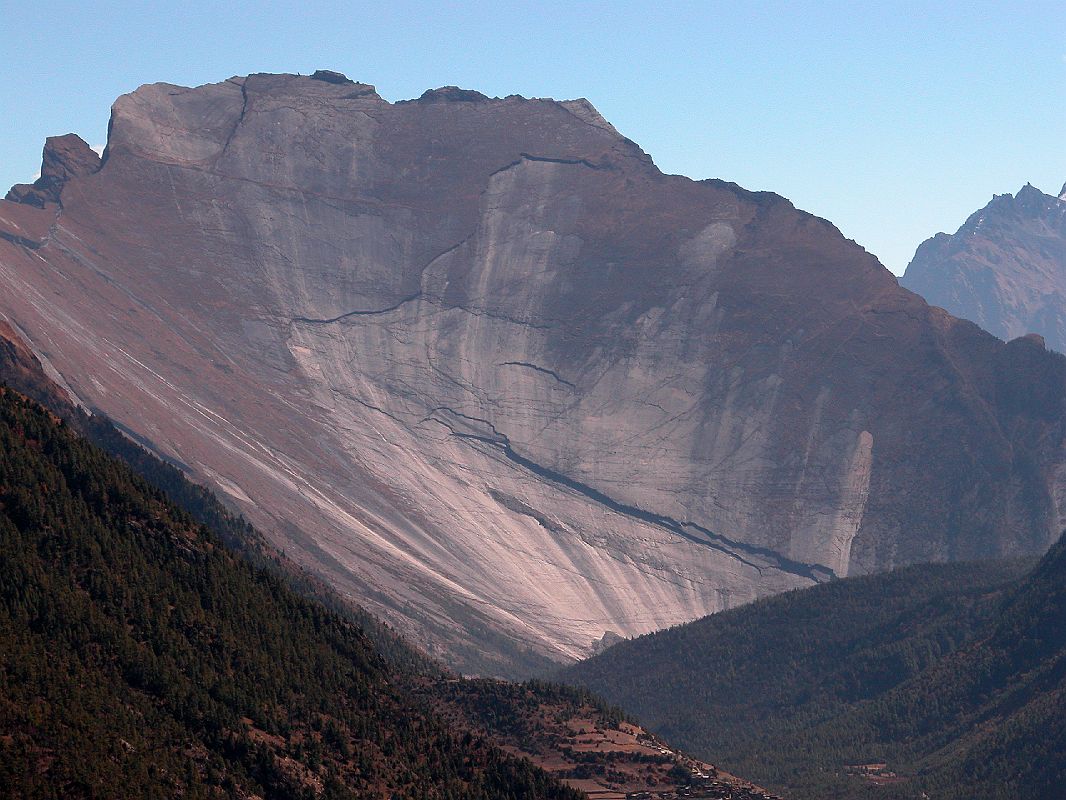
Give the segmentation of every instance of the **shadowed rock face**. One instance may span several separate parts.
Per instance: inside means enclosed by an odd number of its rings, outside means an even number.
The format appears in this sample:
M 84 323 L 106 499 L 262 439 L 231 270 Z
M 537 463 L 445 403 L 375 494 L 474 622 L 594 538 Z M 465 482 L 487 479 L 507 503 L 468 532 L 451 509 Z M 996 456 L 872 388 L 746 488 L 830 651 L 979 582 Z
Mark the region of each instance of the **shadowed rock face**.
M 954 235 L 940 233 L 921 244 L 900 283 L 951 313 L 973 321 L 1006 341 L 1033 332 L 1043 337 L 1051 349 L 1066 353 L 1066 185 L 1059 197 L 1048 195 L 1028 184 L 1015 195 L 998 195 L 984 208 L 972 215 Z
M 396 105 L 333 72 L 317 77 L 254 75 L 200 88 L 148 85 L 116 101 L 104 166 L 63 185 L 61 210 L 0 203 L 0 215 L 22 231 L 0 240 L 1 307 L 87 404 L 99 407 L 224 492 L 283 547 L 462 669 L 516 673 L 539 661 L 584 656 L 607 630 L 628 636 L 688 620 L 774 591 L 911 561 L 1042 551 L 1059 523 L 1064 361 L 1029 340 L 1008 345 L 923 303 L 836 229 L 774 195 L 662 174 L 585 101 L 492 99 L 451 86 Z

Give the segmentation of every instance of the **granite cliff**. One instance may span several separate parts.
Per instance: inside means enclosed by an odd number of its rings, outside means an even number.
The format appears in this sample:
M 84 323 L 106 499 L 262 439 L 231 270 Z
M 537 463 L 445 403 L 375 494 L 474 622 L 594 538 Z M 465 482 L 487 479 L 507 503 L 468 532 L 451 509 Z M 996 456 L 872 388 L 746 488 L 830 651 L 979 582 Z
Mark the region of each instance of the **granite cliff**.
M 218 488 L 284 550 L 463 670 L 514 674 L 544 662 L 585 656 L 607 632 L 630 635 L 662 628 L 785 589 L 911 562 L 1044 551 L 1062 525 L 1064 360 L 1029 339 L 1005 344 L 904 291 L 879 262 L 832 227 L 775 195 L 665 174 L 583 100 L 496 99 L 448 86 L 407 102 L 387 103 L 370 87 L 324 71 L 313 76 L 255 75 L 191 89 L 163 84 L 147 85 L 116 101 L 102 163 L 67 171 L 43 193 L 20 190 L 0 203 L 0 310 L 84 405 L 99 408 L 194 476 Z

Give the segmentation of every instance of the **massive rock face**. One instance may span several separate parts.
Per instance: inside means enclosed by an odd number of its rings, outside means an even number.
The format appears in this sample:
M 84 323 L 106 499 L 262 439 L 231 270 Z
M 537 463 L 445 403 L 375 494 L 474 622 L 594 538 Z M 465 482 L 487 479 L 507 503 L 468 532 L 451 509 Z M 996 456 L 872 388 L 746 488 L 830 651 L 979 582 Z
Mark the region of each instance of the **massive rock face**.
M 921 244 L 900 283 L 958 316 L 973 321 L 1005 340 L 1032 333 L 1042 336 L 1050 348 L 1066 353 L 1066 185 L 1058 197 L 1047 195 L 1028 184 L 1015 195 L 998 195 L 984 208 L 970 216 L 954 235 L 940 233 Z
M 39 358 L 66 379 L 74 393 L 224 492 L 283 548 L 465 670 L 516 672 L 540 660 L 580 657 L 608 631 L 630 635 L 681 622 L 782 589 L 907 562 L 1042 551 L 1060 528 L 1064 362 L 1029 340 L 1008 345 L 922 302 L 836 229 L 772 194 L 753 194 L 730 184 L 664 175 L 585 101 L 492 99 L 450 86 L 395 105 L 333 72 L 312 77 L 255 75 L 191 90 L 157 83 L 117 100 L 102 167 L 61 185 L 61 207 L 0 203 L 0 309 L 34 344 Z

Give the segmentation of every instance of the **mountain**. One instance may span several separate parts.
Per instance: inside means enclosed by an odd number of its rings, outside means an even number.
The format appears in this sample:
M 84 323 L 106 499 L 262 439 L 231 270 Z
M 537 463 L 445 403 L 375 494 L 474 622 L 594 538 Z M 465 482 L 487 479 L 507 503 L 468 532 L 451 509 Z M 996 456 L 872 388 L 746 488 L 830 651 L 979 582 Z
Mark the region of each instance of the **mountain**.
M 192 89 L 153 83 L 117 100 L 100 164 L 74 143 L 49 139 L 41 186 L 16 188 L 0 208 L 0 311 L 84 406 L 98 410 L 195 479 L 218 489 L 284 553 L 466 673 L 516 675 L 589 654 L 601 640 L 653 631 L 791 588 L 915 562 L 1044 552 L 1062 526 L 1064 361 L 1031 340 L 1003 342 L 924 303 L 836 228 L 771 194 L 665 174 L 583 100 L 495 99 L 449 86 L 397 104 L 333 72 L 310 76 L 256 75 Z
M 1059 542 L 1032 572 L 1019 578 L 1020 563 L 924 565 L 794 592 L 621 644 L 567 670 L 564 679 L 590 688 L 638 715 L 650 728 L 698 754 L 712 748 L 727 769 L 753 768 L 747 774 L 796 798 L 988 798 L 1045 800 L 1066 795 L 1066 571 L 1066 542 Z
M 366 633 L 385 660 L 406 674 L 439 675 L 442 667 L 356 603 L 340 596 L 320 578 L 290 561 L 240 516 L 224 506 L 210 490 L 189 480 L 181 470 L 155 456 L 113 425 L 109 419 L 99 414 L 91 415 L 72 403 L 68 390 L 54 382 L 36 356 L 18 333 L 0 322 L 0 383 L 39 403 L 90 443 L 123 463 L 155 489 L 163 492 L 176 506 L 246 561 L 279 577 L 293 590 L 324 605 L 356 625 Z
M 40 406 L 4 386 L 0 396 L 0 795 L 16 798 L 101 797 L 187 797 L 344 798 L 365 797 L 576 798 L 580 796 L 540 770 L 453 726 L 416 700 L 356 626 L 317 603 L 296 595 L 279 579 L 238 559 L 214 537 L 120 462 L 104 454 Z
M 6 388 L 0 389 L 0 574 L 0 718 L 0 796 L 11 797 L 245 796 L 327 798 L 353 796 L 484 797 L 575 797 L 563 785 L 600 794 L 703 790 L 726 800 L 764 800 L 765 791 L 671 747 L 587 693 L 540 682 L 523 685 L 456 679 L 360 609 L 352 606 L 271 549 L 254 529 L 219 506 L 212 495 L 126 439 L 104 420 L 75 410 L 13 331 L 0 329 L 0 380 L 48 397 L 63 418 Z M 117 757 L 104 745 L 117 737 L 122 749 Z M 117 453 L 123 463 L 99 450 L 90 439 Z
M 75 134 L 68 134 L 63 136 L 49 137 L 46 141 L 40 175 L 33 184 L 18 184 L 11 188 L 5 199 L 42 208 L 59 202 L 60 193 L 64 185 L 72 178 L 92 174 L 100 168 L 100 156 Z
M 959 317 L 971 320 L 1005 340 L 1033 333 L 1042 337 L 1051 349 L 1066 353 L 1066 185 L 1058 197 L 1046 194 L 1028 184 L 1015 195 L 996 195 L 987 206 L 970 216 L 954 235 L 940 233 L 921 244 L 900 283 Z

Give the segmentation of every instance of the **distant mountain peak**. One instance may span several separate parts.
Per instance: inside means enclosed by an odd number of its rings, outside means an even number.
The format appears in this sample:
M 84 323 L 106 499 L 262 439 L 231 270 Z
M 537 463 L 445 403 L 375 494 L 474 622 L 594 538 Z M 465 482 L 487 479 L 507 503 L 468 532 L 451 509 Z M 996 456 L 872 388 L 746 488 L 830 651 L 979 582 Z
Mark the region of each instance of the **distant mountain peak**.
M 1049 348 L 1066 353 L 1066 203 L 1066 186 L 1057 198 L 1027 183 L 1015 194 L 996 195 L 985 207 L 973 213 L 954 235 L 937 234 L 918 248 L 900 283 L 954 314 L 977 323 L 1006 341 L 1033 333 L 1045 338 Z
M 1059 203 L 1059 198 L 1041 191 L 1030 183 L 1026 183 L 1017 193 L 1014 197 L 1015 202 L 1028 213 L 1041 214 L 1052 208 L 1056 208 Z

